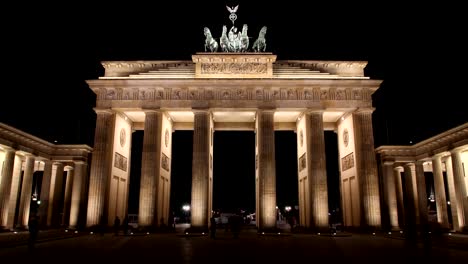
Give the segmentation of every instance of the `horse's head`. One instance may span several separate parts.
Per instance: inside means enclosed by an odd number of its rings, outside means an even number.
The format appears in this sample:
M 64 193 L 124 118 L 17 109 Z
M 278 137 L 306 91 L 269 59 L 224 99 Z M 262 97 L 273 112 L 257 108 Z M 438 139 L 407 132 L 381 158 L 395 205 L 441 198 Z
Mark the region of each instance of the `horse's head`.
M 264 37 L 266 33 L 267 29 L 267 27 L 265 26 L 263 26 L 260 31 L 259 36 L 263 36 Z
M 209 28 L 205 27 L 204 28 L 204 34 L 206 37 L 211 36 L 211 32 L 210 32 Z
M 246 24 L 244 24 L 242 30 L 242 35 L 245 35 L 243 36 L 247 35 L 248 25 Z

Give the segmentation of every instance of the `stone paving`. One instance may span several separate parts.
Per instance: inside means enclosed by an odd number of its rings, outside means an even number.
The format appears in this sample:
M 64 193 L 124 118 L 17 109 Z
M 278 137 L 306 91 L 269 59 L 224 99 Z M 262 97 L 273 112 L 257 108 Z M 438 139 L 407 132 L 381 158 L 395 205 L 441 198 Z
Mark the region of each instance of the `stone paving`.
M 242 230 L 238 239 L 232 237 L 232 233 L 223 229 L 217 229 L 216 239 L 212 239 L 207 235 L 185 235 L 180 227 L 175 233 L 155 234 L 140 234 L 126 235 L 78 233 L 55 230 L 44 231 L 33 248 L 27 248 L 27 234 L 0 234 L 0 260 L 14 261 L 20 263 L 33 261 L 39 263 L 101 263 L 105 261 L 111 263 L 229 263 L 279 263 L 292 264 L 292 262 L 303 263 L 312 263 L 316 261 L 359 263 L 372 263 L 376 264 L 401 262 L 442 263 L 465 263 L 468 258 L 468 236 L 459 234 L 447 235 L 433 241 L 426 249 L 422 243 L 408 243 L 400 233 L 389 234 L 379 233 L 373 234 L 337 233 L 336 237 L 331 234 L 306 234 L 288 233 L 260 235 L 252 228 Z M 17 243 L 21 236 L 23 243 Z M 5 241 L 15 241 L 9 244 Z

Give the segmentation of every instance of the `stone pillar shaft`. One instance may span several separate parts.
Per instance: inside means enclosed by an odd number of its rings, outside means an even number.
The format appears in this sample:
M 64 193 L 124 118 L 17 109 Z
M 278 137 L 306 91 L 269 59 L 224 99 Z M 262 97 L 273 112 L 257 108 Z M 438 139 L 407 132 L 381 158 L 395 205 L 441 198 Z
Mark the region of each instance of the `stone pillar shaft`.
M 15 160 L 14 164 L 12 181 L 10 197 L 9 210 L 8 209 L 7 229 L 8 229 L 12 230 L 15 226 L 15 214 L 18 204 L 17 200 L 20 192 L 21 176 L 23 161 L 18 155 L 15 155 Z
M 353 114 L 355 138 L 357 173 L 359 178 L 361 201 L 363 208 L 361 221 L 365 222 L 361 225 L 364 227 L 372 227 L 370 228 L 380 227 L 381 223 L 380 203 L 377 165 L 375 157 L 372 121 L 372 111 L 369 109 L 363 109 Z
M 204 229 L 208 228 L 209 212 L 209 171 L 210 173 L 209 165 L 210 143 L 210 113 L 206 111 L 196 111 L 194 121 L 193 151 L 192 172 L 192 185 L 191 208 L 191 227 L 195 229 Z
M 10 196 L 12 184 L 14 166 L 15 156 L 15 150 L 7 148 L 5 152 L 5 158 L 3 166 L 1 173 L 0 190 L 0 228 L 6 228 L 7 224 L 9 206 L 10 200 Z M 12 210 L 16 210 L 13 207 Z
M 395 167 L 394 170 L 394 174 L 396 194 L 397 203 L 398 217 L 399 227 L 403 227 L 405 219 L 405 216 L 404 211 L 405 213 L 403 198 L 403 187 L 402 182 L 401 173 L 404 169 L 401 167 Z
M 57 162 L 53 164 L 55 167 L 53 179 L 54 181 L 53 188 L 51 196 L 51 202 L 49 205 L 49 215 L 50 213 L 48 224 L 54 227 L 59 227 L 62 223 L 62 219 L 60 216 L 63 211 L 63 207 L 60 206 L 64 198 L 63 186 L 64 170 L 64 164 Z
M 257 111 L 258 127 L 257 126 L 258 147 L 258 161 L 259 193 L 259 214 L 257 217 L 257 221 L 259 221 L 259 230 L 267 230 L 276 228 L 276 175 L 275 152 L 274 121 L 274 111 Z
M 71 196 L 70 214 L 69 223 L 70 228 L 77 228 L 81 207 L 79 206 L 83 203 L 84 197 L 83 192 L 86 174 L 86 168 L 87 166 L 85 162 L 75 162 L 75 165 L 73 179 L 73 184 Z
M 146 227 L 154 225 L 158 225 L 157 206 L 157 196 L 159 177 L 160 173 L 161 147 L 162 113 L 158 111 L 147 110 L 145 113 L 145 121 L 143 145 L 142 160 L 139 206 L 139 225 Z
M 446 172 L 447 182 L 450 200 L 450 204 L 448 204 L 449 209 L 451 213 L 453 230 L 458 231 L 462 231 L 462 230 L 459 224 L 459 218 L 457 210 L 458 205 L 457 203 L 455 187 L 453 171 L 452 161 L 451 157 L 447 157 L 445 161 Z
M 74 170 L 75 169 L 72 168 L 68 169 L 67 174 L 65 188 L 64 202 L 63 206 L 62 225 L 67 226 L 69 226 L 70 213 L 71 199 L 72 188 L 74 180 Z
M 457 204 L 458 220 L 460 229 L 466 231 L 468 228 L 467 220 L 468 222 L 468 197 L 464 177 L 464 171 L 461 154 L 459 150 L 453 150 L 451 153 L 453 172 L 453 176 L 455 185 L 456 199 Z M 451 200 L 455 200 L 452 197 Z
M 417 184 L 418 202 L 419 218 L 419 222 L 423 230 L 423 231 L 427 231 L 428 226 L 428 213 L 427 202 L 428 198 L 426 188 L 426 179 L 425 179 L 423 163 L 422 161 L 417 161 L 415 165 L 416 176 Z
M 327 180 L 325 146 L 323 123 L 323 112 L 311 112 L 305 114 L 307 145 L 307 154 L 306 152 L 310 195 L 308 203 L 310 207 L 307 211 L 311 212 L 309 227 L 316 229 L 328 230 L 329 226 L 328 197 Z
M 442 228 L 449 228 L 449 223 L 448 219 L 447 206 L 446 198 L 445 187 L 442 170 L 441 157 L 437 155 L 434 156 L 432 161 L 433 169 L 434 180 L 435 192 L 437 212 L 437 219 Z
M 97 225 L 101 223 L 107 223 L 107 215 L 103 212 L 107 212 L 108 194 L 110 172 L 112 159 L 114 119 L 114 115 L 111 111 L 101 110 L 96 110 L 97 116 L 95 134 L 95 139 L 92 157 L 88 197 L 87 224 L 88 227 Z
M 33 174 L 35 159 L 32 155 L 26 156 L 26 161 L 21 190 L 20 206 L 18 216 L 18 226 L 21 228 L 27 228 L 29 220 L 30 206 L 31 203 L 32 187 Z
M 413 182 L 413 175 L 412 171 L 413 164 L 404 164 L 404 183 L 405 187 L 404 191 L 404 195 L 405 227 L 407 235 L 414 235 L 416 231 L 416 213 L 415 196 Z
M 48 213 L 49 205 L 49 199 L 51 191 L 51 187 L 52 167 L 52 163 L 50 160 L 46 160 L 45 162 L 44 160 L 44 169 L 41 188 L 41 193 L 40 197 L 41 205 L 39 206 L 40 226 L 43 227 L 47 226 Z
M 385 192 L 386 190 L 385 200 L 388 210 L 390 227 L 393 231 L 399 228 L 397 199 L 395 184 L 395 178 L 393 169 L 394 163 L 392 162 L 384 162 L 383 166 L 383 170 L 385 185 Z

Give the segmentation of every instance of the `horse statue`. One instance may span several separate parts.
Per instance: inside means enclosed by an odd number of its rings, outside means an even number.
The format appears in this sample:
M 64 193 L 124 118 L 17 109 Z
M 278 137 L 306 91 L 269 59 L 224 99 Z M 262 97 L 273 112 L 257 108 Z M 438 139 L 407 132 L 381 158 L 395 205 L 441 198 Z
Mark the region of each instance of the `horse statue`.
M 252 49 L 256 52 L 265 52 L 266 48 L 266 41 L 265 36 L 267 29 L 267 27 L 265 26 L 263 27 L 262 27 L 259 33 L 259 35 L 257 39 L 254 43 L 252 47 Z
M 241 52 L 245 52 L 248 50 L 249 42 L 249 38 L 247 34 L 248 27 L 246 23 L 245 25 L 244 23 L 242 31 L 240 34 L 239 41 L 240 41 L 239 50 Z
M 208 50 L 208 49 L 212 52 L 217 52 L 218 48 L 218 42 L 213 38 L 211 33 L 209 29 L 210 28 L 205 27 L 204 30 L 204 34 L 206 38 L 205 41 L 205 52 L 209 51 Z
M 222 34 L 220 38 L 220 46 L 223 52 L 229 52 L 229 40 L 227 36 L 227 29 L 226 25 L 224 25 L 222 30 Z

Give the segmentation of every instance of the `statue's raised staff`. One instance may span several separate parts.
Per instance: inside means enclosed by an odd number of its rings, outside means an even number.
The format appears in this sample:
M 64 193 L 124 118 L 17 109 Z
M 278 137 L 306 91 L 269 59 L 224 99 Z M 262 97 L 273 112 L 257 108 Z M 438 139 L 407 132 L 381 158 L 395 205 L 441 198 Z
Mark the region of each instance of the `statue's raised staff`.
M 210 28 L 205 27 L 204 30 L 204 34 L 206 38 L 205 41 L 205 52 L 209 51 L 208 50 L 212 52 L 217 52 L 218 48 L 218 44 L 216 40 L 213 38 L 211 33 L 209 29 Z
M 265 36 L 267 29 L 267 28 L 265 25 L 260 31 L 257 39 L 254 43 L 252 47 L 252 49 L 256 52 L 265 52 L 266 48 L 266 41 Z

